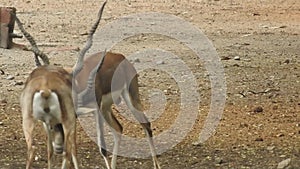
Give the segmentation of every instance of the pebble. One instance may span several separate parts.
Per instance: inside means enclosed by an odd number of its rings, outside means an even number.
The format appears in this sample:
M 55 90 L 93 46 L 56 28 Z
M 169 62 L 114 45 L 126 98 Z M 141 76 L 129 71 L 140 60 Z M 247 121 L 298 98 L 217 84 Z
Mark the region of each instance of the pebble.
M 235 56 L 234 59 L 235 60 L 240 60 L 240 57 L 239 56 Z
M 224 56 L 220 59 L 223 60 L 230 60 L 231 58 L 227 56 Z
M 165 64 L 165 62 L 161 60 L 162 61 L 157 61 L 156 64 L 159 65 Z
M 286 159 L 282 161 L 279 163 L 278 164 L 277 169 L 283 169 L 288 167 L 291 161 L 291 158 L 287 158 L 289 159 Z
M 259 137 L 254 140 L 256 141 L 263 141 L 263 138 L 261 137 Z
M 282 137 L 286 136 L 282 133 L 275 135 L 278 137 Z
M 137 59 L 134 59 L 135 64 L 136 63 L 140 63 L 140 59 L 139 58 L 135 58 Z
M 288 60 L 287 58 L 284 62 L 285 64 L 289 64 L 290 62 L 289 58 Z
M 25 84 L 21 81 L 18 81 L 14 82 L 15 87 L 16 86 L 19 86 Z
M 15 77 L 11 75 L 10 75 L 5 78 L 8 80 L 13 80 Z
M 260 106 L 257 107 L 253 109 L 255 110 L 252 110 L 256 113 L 260 113 L 263 112 L 263 108 Z
M 217 164 L 221 164 L 225 163 L 223 159 L 218 157 L 215 159 L 216 163 Z
M 4 99 L 0 99 L 0 104 L 6 104 L 7 102 L 8 101 Z
M 276 146 L 268 146 L 267 149 L 269 151 L 273 151 L 275 147 Z

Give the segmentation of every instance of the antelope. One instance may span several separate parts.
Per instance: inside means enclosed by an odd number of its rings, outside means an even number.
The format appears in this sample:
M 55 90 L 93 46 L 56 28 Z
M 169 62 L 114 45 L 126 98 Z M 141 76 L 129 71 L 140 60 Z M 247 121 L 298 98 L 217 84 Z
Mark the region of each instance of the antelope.
M 151 124 L 145 115 L 142 111 L 143 110 L 139 95 L 137 71 L 129 61 L 121 54 L 109 52 L 99 52 L 86 57 L 84 57 L 85 54 L 92 45 L 92 36 L 90 36 L 89 41 L 85 50 L 83 50 L 78 59 L 76 64 L 73 68 L 73 75 L 75 86 L 74 88 L 77 94 L 78 104 L 77 110 L 82 107 L 88 106 L 93 102 L 92 98 L 93 94 L 96 98 L 95 100 L 98 106 L 99 110 L 95 110 L 94 112 L 96 123 L 97 137 L 97 141 L 100 153 L 104 159 L 107 169 L 115 169 L 116 165 L 117 155 L 121 139 L 123 128 L 122 126 L 112 112 L 112 104 L 120 102 L 121 96 L 130 110 L 141 125 L 148 139 L 154 167 L 156 169 L 160 169 L 160 166 L 158 162 L 154 145 Z M 111 166 L 110 164 L 104 138 L 103 123 L 104 121 L 111 127 L 114 139 L 114 145 L 112 155 Z M 76 115 L 82 115 L 79 110 Z
M 72 94 L 72 76 L 64 68 L 49 65 L 49 60 L 47 56 L 37 48 L 37 46 L 33 38 L 23 27 L 21 22 L 15 14 L 14 16 L 19 28 L 31 44 L 32 45 L 32 49 L 35 55 L 35 60 L 37 67 L 30 74 L 25 83 L 25 85 L 20 97 L 20 102 L 22 114 L 22 124 L 27 146 L 27 156 L 26 169 L 30 169 L 32 165 L 36 148 L 33 143 L 33 131 L 37 121 L 42 121 L 47 134 L 48 169 L 51 169 L 52 163 L 53 149 L 52 136 L 57 140 L 61 139 L 59 133 L 61 127 L 64 131 L 63 135 L 64 139 L 64 152 L 62 168 L 69 168 L 72 161 L 75 169 L 78 169 L 78 166 L 76 150 L 76 115 L 73 103 Z M 44 65 L 39 62 L 38 57 L 42 58 Z M 62 149 L 61 149 L 59 150 L 62 154 Z
M 37 68 L 32 71 L 27 79 L 23 90 L 20 97 L 20 102 L 22 114 L 22 121 L 23 129 L 27 145 L 27 156 L 26 169 L 30 169 L 33 163 L 35 150 L 36 148 L 33 144 L 33 131 L 37 121 L 42 121 L 47 134 L 48 169 L 50 169 L 52 165 L 51 163 L 53 154 L 53 148 L 57 154 L 65 153 L 62 165 L 62 168 L 69 168 L 72 160 L 75 169 L 78 169 L 76 146 L 76 113 L 72 95 L 72 82 L 73 72 L 70 72 L 63 68 L 49 65 L 49 60 L 46 54 L 39 50 L 33 37 L 24 29 L 20 20 L 16 15 L 12 14 L 15 18 L 19 28 L 31 45 L 33 53 L 35 54 L 35 61 Z M 92 36 L 98 26 L 103 10 L 105 4 L 104 3 L 99 12 L 97 21 L 90 32 L 90 36 Z M 43 60 L 44 66 L 40 63 L 39 58 Z M 52 143 L 52 137 L 54 134 L 54 140 Z
M 96 97 L 96 103 L 99 108 L 92 110 L 95 116 L 97 135 L 97 141 L 100 153 L 104 159 L 105 163 L 107 169 L 115 169 L 116 167 L 117 155 L 122 135 L 123 127 L 112 113 L 111 106 L 122 97 L 134 116 L 139 122 L 143 128 L 148 139 L 149 144 L 154 166 L 155 169 L 160 169 L 155 150 L 152 133 L 151 124 L 145 115 L 142 111 L 143 110 L 139 95 L 137 74 L 136 70 L 130 62 L 126 59 L 124 55 L 105 51 L 96 53 L 85 58 L 86 53 L 92 45 L 93 34 L 95 33 L 101 18 L 106 2 L 105 0 L 99 12 L 97 21 L 93 26 L 88 35 L 88 39 L 86 45 L 80 52 L 77 62 L 72 69 L 65 68 L 73 78 L 73 95 L 74 99 L 78 104 L 74 105 L 77 117 L 78 116 L 85 113 L 81 112 L 80 108 L 85 107 L 89 107 L 89 105 L 94 103 L 90 98 L 93 93 Z M 104 137 L 103 124 L 105 122 L 111 127 L 114 138 L 114 144 L 111 162 L 110 162 L 107 151 Z M 66 132 L 64 127 L 56 127 L 55 133 L 56 137 L 55 143 L 62 142 L 65 140 L 64 133 Z M 45 56 L 39 52 L 35 52 L 35 61 L 39 60 L 37 56 L 41 56 L 42 61 Z M 112 84 L 113 80 L 117 80 L 116 83 Z M 58 143 L 56 147 L 61 147 Z M 57 149 L 66 149 L 64 147 Z

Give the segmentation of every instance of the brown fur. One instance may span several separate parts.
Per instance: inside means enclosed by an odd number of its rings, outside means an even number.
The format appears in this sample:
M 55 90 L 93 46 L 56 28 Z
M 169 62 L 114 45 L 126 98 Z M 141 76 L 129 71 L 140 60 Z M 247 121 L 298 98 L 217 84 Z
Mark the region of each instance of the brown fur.
M 50 96 L 51 92 L 55 92 L 58 97 L 60 105 L 61 112 L 60 116 L 61 121 L 56 121 L 56 119 L 50 122 L 49 130 L 55 126 L 55 125 L 62 124 L 64 131 L 65 142 L 64 144 L 65 148 L 65 152 L 64 161 L 65 159 L 68 167 L 72 157 L 72 153 L 76 157 L 76 125 L 75 112 L 73 104 L 71 88 L 72 83 L 72 79 L 69 73 L 62 68 L 57 67 L 53 66 L 41 66 L 32 71 L 26 81 L 25 86 L 22 92 L 20 100 L 21 104 L 23 121 L 23 128 L 27 144 L 28 150 L 28 155 L 26 167 L 28 169 L 32 166 L 34 151 L 34 146 L 32 135 L 34 128 L 36 120 L 33 116 L 33 98 L 35 93 L 43 90 L 44 92 L 40 95 L 47 100 Z M 50 131 L 46 129 L 48 136 L 48 168 L 51 168 L 51 159 L 53 154 L 52 139 L 49 133 Z M 49 111 L 49 107 L 44 107 L 44 112 Z
M 160 169 L 157 159 L 155 149 L 153 143 L 152 136 L 152 132 L 150 123 L 147 118 L 142 111 L 142 107 L 139 96 L 138 82 L 138 78 L 137 73 L 135 69 L 131 63 L 121 54 L 107 52 L 104 59 L 103 63 L 96 75 L 95 81 L 95 92 L 96 98 L 98 105 L 101 110 L 96 115 L 97 127 L 97 131 L 101 133 L 103 129 L 102 130 L 101 117 L 107 122 L 109 126 L 113 128 L 113 134 L 115 139 L 115 143 L 111 165 L 111 168 L 115 169 L 116 165 L 116 156 L 123 129 L 121 125 L 112 113 L 111 107 L 112 101 L 103 102 L 103 96 L 111 93 L 117 91 L 121 91 L 118 97 L 113 99 L 118 99 L 122 96 L 127 98 L 126 104 L 130 107 L 134 107 L 136 109 L 130 109 L 136 119 L 140 122 L 149 140 L 150 148 L 153 158 L 154 168 Z M 82 70 L 77 74 L 76 79 L 77 84 L 76 87 L 77 92 L 79 93 L 84 90 L 87 86 L 87 82 L 92 71 L 98 64 L 100 60 L 103 53 L 99 52 L 85 58 Z M 103 133 L 98 136 L 98 142 L 100 151 L 106 162 L 107 168 L 110 168 L 104 142 Z M 88 101 L 92 101 L 87 99 Z M 99 114 L 101 111 L 101 115 Z

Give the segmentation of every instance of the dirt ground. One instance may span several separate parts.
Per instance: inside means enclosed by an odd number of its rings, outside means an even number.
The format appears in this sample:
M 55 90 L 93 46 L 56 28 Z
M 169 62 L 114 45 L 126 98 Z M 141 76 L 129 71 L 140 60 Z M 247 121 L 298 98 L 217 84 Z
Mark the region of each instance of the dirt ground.
M 189 49 L 175 40 L 164 36 L 146 34 L 126 39 L 110 50 L 127 55 L 148 48 L 161 48 L 176 54 L 188 65 L 197 80 L 197 85 L 201 100 L 199 108 L 199 115 L 193 128 L 184 139 L 174 147 L 159 155 L 159 161 L 162 168 L 260 168 L 277 168 L 280 162 L 286 160 L 285 168 L 300 168 L 300 55 L 300 3 L 296 0 L 225 0 L 153 0 L 149 1 L 141 0 L 109 0 L 103 15 L 102 26 L 129 14 L 153 11 L 175 15 L 187 21 L 204 32 L 214 45 L 222 62 L 225 72 L 227 88 L 227 99 L 222 118 L 214 135 L 201 145 L 194 145 L 202 128 L 210 107 L 211 91 L 210 82 L 202 61 Z M 91 0 L 86 1 L 78 0 L 7 0 L 0 3 L 0 6 L 13 6 L 17 8 L 18 15 L 24 24 L 26 30 L 34 36 L 40 48 L 48 54 L 52 63 L 65 66 L 73 66 L 79 49 L 83 46 L 88 31 L 94 20 L 101 1 Z M 26 78 L 34 66 L 33 56 L 31 52 L 14 48 L 9 50 L 0 49 L 0 169 L 6 169 L 25 168 L 26 154 L 26 145 L 22 129 L 19 96 Z M 162 71 L 156 70 L 148 70 L 139 73 L 140 90 L 143 102 L 147 109 L 149 90 L 155 88 L 165 92 L 167 99 L 167 105 L 162 115 L 151 123 L 155 136 L 168 129 L 178 115 L 180 100 L 180 91 L 175 81 Z M 99 153 L 97 146 L 87 135 L 78 122 L 78 154 L 81 168 L 105 168 L 105 164 Z M 39 147 L 34 164 L 34 168 L 47 168 L 46 143 L 44 132 L 37 132 L 35 137 Z M 117 168 L 153 168 L 151 158 L 144 159 L 123 157 L 118 157 Z M 124 134 L 134 137 L 142 137 L 143 133 L 140 126 L 125 119 L 116 113 L 124 127 Z M 16 39 L 16 43 L 30 45 L 25 39 Z M 61 156 L 55 156 L 56 167 L 60 165 Z M 167 60 L 163 64 L 167 64 L 171 61 Z M 20 32 L 16 27 L 16 33 Z

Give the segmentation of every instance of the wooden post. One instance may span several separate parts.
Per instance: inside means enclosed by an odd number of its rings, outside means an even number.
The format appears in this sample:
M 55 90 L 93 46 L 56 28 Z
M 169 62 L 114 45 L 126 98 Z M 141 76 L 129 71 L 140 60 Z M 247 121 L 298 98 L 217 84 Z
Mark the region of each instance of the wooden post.
M 1 48 L 5 48 L 7 49 L 11 48 L 13 44 L 12 40 L 13 30 L 14 30 L 15 18 L 9 13 L 11 12 L 16 13 L 16 8 L 12 7 L 0 7 L 0 46 Z

